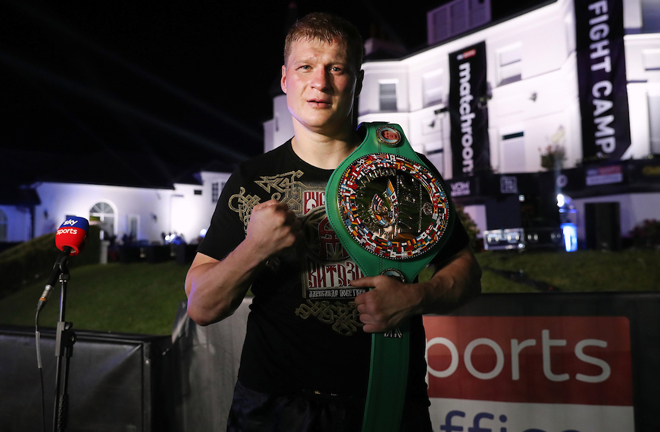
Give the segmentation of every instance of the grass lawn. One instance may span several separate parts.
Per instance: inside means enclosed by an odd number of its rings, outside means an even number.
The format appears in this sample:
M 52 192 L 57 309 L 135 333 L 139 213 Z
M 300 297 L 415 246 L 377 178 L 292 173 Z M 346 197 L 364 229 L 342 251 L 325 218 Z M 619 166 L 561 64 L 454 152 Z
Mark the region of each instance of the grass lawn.
M 181 300 L 185 300 L 184 281 L 189 266 L 178 265 L 173 261 L 156 264 L 141 263 L 125 264 L 90 265 L 71 269 L 71 277 L 67 286 L 66 313 L 65 320 L 73 323 L 73 329 L 164 335 L 171 334 L 178 305 Z M 46 283 L 42 281 L 25 287 L 8 297 L 0 299 L 0 323 L 16 325 L 34 326 L 34 322 L 37 303 Z M 58 320 L 60 292 L 59 282 L 40 315 L 39 322 L 40 327 L 55 327 Z
M 513 271 L 523 270 L 527 277 L 548 283 L 562 292 L 573 292 L 660 291 L 660 251 L 648 250 L 628 250 L 617 252 L 588 251 L 562 252 L 542 252 L 520 253 L 483 252 L 476 255 L 482 268 L 490 268 Z M 514 283 L 510 280 L 485 269 L 482 281 L 483 293 L 512 292 L 537 292 L 528 286 Z
M 181 266 L 172 261 L 158 264 L 139 263 L 125 264 L 91 265 L 72 269 L 67 291 L 66 320 L 74 323 L 74 329 L 164 335 L 171 334 L 178 303 L 185 299 L 184 281 L 188 266 Z M 605 291 L 660 291 L 660 251 L 645 250 L 614 252 L 580 251 L 573 253 L 561 253 L 541 252 L 524 254 L 483 252 L 476 255 L 482 267 L 513 271 L 523 270 L 527 277 L 548 283 L 564 292 Z M 45 284 L 41 281 L 24 287 L 20 291 L 0 300 L 0 324 L 33 326 L 37 302 Z M 482 284 L 484 293 L 538 292 L 533 288 L 484 269 Z M 59 284 L 40 316 L 40 327 L 54 327 L 58 319 L 59 305 Z

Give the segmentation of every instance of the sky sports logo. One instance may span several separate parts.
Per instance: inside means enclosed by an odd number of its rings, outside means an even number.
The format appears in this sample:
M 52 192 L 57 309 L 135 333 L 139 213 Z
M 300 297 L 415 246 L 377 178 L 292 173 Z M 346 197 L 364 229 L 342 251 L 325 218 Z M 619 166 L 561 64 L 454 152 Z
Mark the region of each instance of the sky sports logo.
M 76 228 L 61 228 L 57 230 L 56 235 L 68 234 L 73 235 L 77 235 L 78 233 L 78 229 Z
M 603 405 L 612 406 L 632 406 L 632 382 L 629 323 L 626 317 L 431 317 L 423 317 L 427 337 L 428 391 L 430 398 L 439 398 L 522 403 Z
M 476 49 L 471 49 L 457 55 L 457 60 L 461 61 L 462 60 L 472 57 L 476 55 Z
M 78 223 L 78 221 L 73 219 L 67 219 L 62 225 L 63 227 L 69 225 L 73 226 L 74 225 L 77 223 Z

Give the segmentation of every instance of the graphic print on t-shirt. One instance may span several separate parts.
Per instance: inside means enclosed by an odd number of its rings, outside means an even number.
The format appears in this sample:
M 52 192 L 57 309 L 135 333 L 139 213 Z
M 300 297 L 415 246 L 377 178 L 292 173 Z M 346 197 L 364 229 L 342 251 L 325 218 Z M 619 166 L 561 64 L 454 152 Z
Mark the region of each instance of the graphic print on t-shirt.
M 348 336 L 354 334 L 362 326 L 354 301 L 355 296 L 366 291 L 361 288 L 353 288 L 349 281 L 363 277 L 358 265 L 350 259 L 330 225 L 325 210 L 325 183 L 306 184 L 298 180 L 303 176 L 303 171 L 294 171 L 274 176 L 263 176 L 254 183 L 270 194 L 270 198 L 285 203 L 303 222 L 302 240 L 305 254 L 300 254 L 301 266 L 302 304 L 295 310 L 295 314 L 303 319 L 315 318 L 323 323 L 331 326 L 335 332 Z M 260 196 L 247 194 L 245 188 L 241 188 L 239 193 L 230 197 L 229 206 L 242 220 L 246 230 L 253 207 L 261 202 Z
M 351 287 L 349 281 L 363 277 L 357 264 L 351 260 L 341 244 L 330 224 L 325 211 L 324 190 L 320 191 L 307 190 L 303 192 L 304 208 L 306 213 L 303 217 L 303 240 L 306 252 L 305 261 L 305 272 L 303 282 L 303 296 L 307 298 L 328 299 L 353 298 L 365 290 Z M 321 202 L 315 207 L 310 207 L 309 202 Z

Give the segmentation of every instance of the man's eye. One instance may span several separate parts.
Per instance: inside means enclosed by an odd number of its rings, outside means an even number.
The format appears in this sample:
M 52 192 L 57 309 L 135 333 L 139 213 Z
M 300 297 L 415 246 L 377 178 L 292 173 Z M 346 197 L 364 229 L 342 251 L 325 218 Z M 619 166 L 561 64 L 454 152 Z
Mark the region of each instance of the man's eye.
M 303 65 L 298 68 L 302 70 L 308 70 L 312 68 L 308 65 Z
M 335 66 L 334 68 L 333 66 L 331 70 L 334 72 L 342 72 L 342 68 L 340 67 Z

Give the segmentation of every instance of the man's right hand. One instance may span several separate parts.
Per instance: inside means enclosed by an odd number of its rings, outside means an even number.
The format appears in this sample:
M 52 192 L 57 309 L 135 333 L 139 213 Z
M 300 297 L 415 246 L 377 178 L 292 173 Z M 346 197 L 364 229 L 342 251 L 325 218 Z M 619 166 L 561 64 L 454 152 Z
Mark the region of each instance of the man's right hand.
M 247 230 L 246 242 L 255 253 L 264 261 L 281 251 L 294 245 L 300 235 L 302 223 L 296 216 L 294 212 L 290 211 L 285 203 L 280 203 L 273 199 L 272 200 L 259 204 L 253 208 Z
M 252 282 L 262 269 L 266 261 L 283 250 L 294 245 L 301 232 L 301 222 L 286 204 L 280 203 L 275 200 L 271 200 L 253 207 L 246 238 L 233 251 L 220 261 L 198 252 L 186 277 L 186 293 L 188 297 L 188 314 L 198 325 L 207 325 L 230 316 L 240 304 Z

